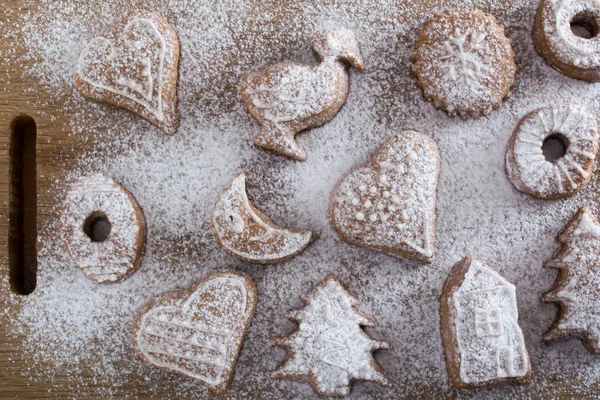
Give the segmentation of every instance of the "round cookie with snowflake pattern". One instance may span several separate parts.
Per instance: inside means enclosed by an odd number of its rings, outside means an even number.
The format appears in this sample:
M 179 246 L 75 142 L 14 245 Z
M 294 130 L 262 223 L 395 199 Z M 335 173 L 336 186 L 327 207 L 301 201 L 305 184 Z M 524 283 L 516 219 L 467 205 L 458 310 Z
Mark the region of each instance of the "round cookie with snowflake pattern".
M 413 70 L 425 98 L 429 100 L 452 116 L 458 115 L 464 119 L 487 115 L 495 108 L 500 107 L 504 98 L 510 96 L 510 91 L 515 82 L 516 65 L 514 61 L 515 55 L 511 47 L 511 40 L 505 36 L 503 26 L 497 23 L 494 17 L 477 9 L 457 9 L 438 14 L 425 23 L 418 39 L 416 49 L 413 54 Z

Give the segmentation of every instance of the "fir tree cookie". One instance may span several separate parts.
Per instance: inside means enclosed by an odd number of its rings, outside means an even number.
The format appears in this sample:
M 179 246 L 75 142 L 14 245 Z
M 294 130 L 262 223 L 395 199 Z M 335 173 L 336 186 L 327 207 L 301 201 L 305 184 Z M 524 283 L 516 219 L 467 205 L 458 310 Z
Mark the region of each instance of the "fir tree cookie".
M 558 235 L 558 239 L 563 245 L 552 259 L 544 265 L 549 268 L 555 268 L 559 270 L 559 274 L 553 288 L 542 297 L 545 302 L 553 302 L 559 304 L 559 312 L 556 320 L 550 330 L 543 335 L 544 340 L 549 342 L 574 337 L 582 339 L 584 345 L 591 353 L 600 353 L 600 225 L 587 207 L 583 206 L 574 216 L 568 224 Z
M 233 271 L 219 271 L 211 274 L 198 282 L 188 290 L 168 292 L 151 301 L 142 309 L 134 322 L 133 331 L 133 346 L 144 361 L 155 367 L 191 378 L 206 386 L 216 394 L 222 394 L 227 390 L 232 380 L 235 367 L 247 329 L 254 315 L 257 301 L 257 294 L 253 280 L 245 274 Z
M 231 255 L 248 262 L 264 264 L 274 264 L 284 262 L 298 255 L 316 239 L 316 233 L 306 230 L 296 230 L 281 228 L 277 226 L 265 215 L 253 206 L 247 196 L 245 187 L 246 177 L 245 172 L 242 171 L 234 177 L 230 183 L 219 196 L 212 211 L 211 220 L 211 229 L 220 246 Z
M 444 286 L 440 307 L 442 340 L 445 351 L 448 374 L 450 382 L 454 387 L 471 389 L 492 387 L 513 384 L 527 384 L 531 377 L 531 366 L 523 335 L 518 322 L 518 313 L 515 286 L 485 264 L 470 257 L 464 257 L 452 270 Z
M 509 96 L 515 81 L 516 66 L 514 60 L 515 56 L 511 46 L 511 40 L 505 36 L 503 26 L 497 23 L 494 17 L 477 9 L 455 9 L 437 14 L 425 23 L 418 39 L 416 49 L 413 54 L 413 70 L 425 98 L 429 100 L 452 116 L 457 114 L 463 119 L 487 115 L 495 108 L 500 107 L 504 98 Z
M 332 27 L 316 31 L 310 43 L 320 59 L 319 65 L 312 66 L 289 62 L 282 62 L 245 76 L 241 89 L 243 102 L 252 116 L 261 126 L 261 131 L 253 138 L 256 145 L 303 162 L 306 158 L 306 152 L 295 140 L 295 135 L 301 131 L 322 125 L 332 119 L 345 104 L 349 89 L 348 65 L 360 71 L 364 70 L 364 63 L 359 49 L 358 42 L 353 32 L 343 27 Z
M 425 135 L 414 131 L 404 131 L 381 146 L 366 165 L 353 170 L 341 179 L 331 196 L 330 205 L 330 216 L 332 224 L 342 239 L 348 243 L 421 263 L 429 263 L 434 259 L 436 194 L 440 162 L 437 146 L 434 141 Z
M 301 297 L 306 305 L 303 309 L 288 312 L 288 319 L 299 323 L 298 330 L 286 337 L 275 338 L 275 344 L 288 350 L 288 355 L 283 365 L 270 373 L 273 379 L 287 379 L 311 384 L 315 392 L 320 396 L 329 396 L 344 397 L 350 395 L 352 382 L 356 380 L 370 380 L 389 387 L 390 381 L 373 357 L 372 351 L 389 348 L 388 343 L 371 339 L 361 327 L 365 326 L 374 327 L 376 322 L 369 316 L 355 309 L 360 303 L 346 291 L 339 278 L 331 274 L 309 292 Z
M 122 107 L 139 115 L 169 134 L 175 134 L 179 122 L 176 92 L 180 50 L 178 37 L 173 29 L 158 15 L 142 10 L 136 10 L 126 15 L 115 24 L 112 30 L 92 39 L 81 52 L 77 62 L 75 80 L 77 90 L 84 96 L 90 99 Z
M 508 144 L 506 156 L 506 169 L 509 180 L 519 190 L 533 197 L 548 200 L 559 199 L 569 197 L 586 187 L 592 175 L 592 170 L 598 147 L 598 131 L 596 119 L 589 110 L 582 107 L 571 105 L 551 106 L 534 110 L 523 117 L 516 127 Z

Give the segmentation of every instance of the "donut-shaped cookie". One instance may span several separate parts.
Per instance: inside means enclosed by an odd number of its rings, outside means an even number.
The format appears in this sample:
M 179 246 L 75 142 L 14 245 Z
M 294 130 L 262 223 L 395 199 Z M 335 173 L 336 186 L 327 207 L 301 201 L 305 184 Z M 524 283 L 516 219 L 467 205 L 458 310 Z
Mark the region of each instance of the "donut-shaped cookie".
M 425 23 L 418 39 L 416 49 L 413 54 L 413 70 L 425 98 L 429 100 L 452 116 L 457 114 L 464 119 L 489 114 L 494 107 L 500 107 L 504 98 L 509 96 L 510 90 L 514 84 L 516 68 L 511 42 L 504 34 L 504 27 L 497 23 L 495 18 L 477 9 L 457 9 L 438 14 Z
M 552 200 L 571 196 L 586 186 L 591 178 L 593 165 L 598 146 L 598 130 L 595 118 L 589 111 L 582 107 L 565 105 L 548 107 L 535 110 L 526 115 L 517 125 L 509 142 L 506 157 L 506 169 L 509 179 L 517 189 L 535 198 Z M 563 146 L 564 155 L 554 154 L 553 160 L 543 153 L 548 146 L 547 140 Z
M 65 199 L 60 220 L 60 232 L 64 243 L 73 261 L 87 278 L 98 283 L 113 283 L 121 281 L 133 274 L 139 265 L 144 251 L 146 230 L 143 214 L 135 199 L 128 191 L 115 181 L 102 175 L 96 174 L 78 179 L 72 186 Z
M 600 81 L 600 2 L 596 0 L 542 0 L 537 11 L 533 33 L 534 42 L 537 50 L 549 64 L 569 77 L 589 81 Z M 573 28 L 583 29 L 587 36 L 583 37 L 574 33 Z

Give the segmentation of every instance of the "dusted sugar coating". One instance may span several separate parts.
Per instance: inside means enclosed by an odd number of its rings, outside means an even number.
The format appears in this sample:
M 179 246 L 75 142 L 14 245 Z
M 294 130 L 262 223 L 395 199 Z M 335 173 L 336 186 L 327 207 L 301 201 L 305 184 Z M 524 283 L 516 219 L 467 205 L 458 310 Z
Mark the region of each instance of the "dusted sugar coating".
M 586 348 L 593 353 L 600 353 L 600 225 L 587 207 L 583 205 L 567 226 L 559 233 L 558 238 L 562 245 L 561 249 L 544 266 L 560 270 L 554 287 L 542 297 L 544 301 L 556 303 L 561 307 L 556 320 L 550 330 L 543 337 L 545 341 L 552 341 L 575 337 L 581 338 Z
M 350 395 L 352 382 L 356 380 L 370 380 L 385 386 L 392 385 L 373 356 L 372 351 L 390 348 L 388 343 L 371 339 L 361 327 L 365 326 L 374 327 L 376 322 L 369 316 L 355 309 L 361 303 L 349 294 L 338 277 L 331 274 L 309 292 L 301 297 L 305 304 L 303 309 L 289 312 L 287 318 L 299 323 L 299 329 L 286 338 L 274 338 L 277 345 L 288 350 L 288 356 L 283 365 L 270 373 L 271 377 L 277 379 L 288 379 L 311 384 L 315 392 L 320 396 L 344 397 Z
M 287 261 L 302 252 L 316 238 L 316 234 L 307 230 L 291 230 L 280 228 L 275 225 L 249 202 L 245 188 L 246 174 L 242 171 L 236 175 L 232 181 L 219 196 L 214 207 L 211 218 L 211 228 L 219 244 L 229 253 L 245 261 L 264 264 L 273 264 Z
M 457 9 L 438 14 L 424 24 L 417 42 L 417 46 L 412 56 L 414 73 L 425 98 L 429 100 L 452 116 L 457 114 L 464 119 L 487 115 L 495 108 L 500 107 L 504 98 L 509 96 L 515 81 L 516 66 L 514 61 L 515 55 L 511 47 L 511 40 L 504 35 L 504 29 L 494 17 L 477 9 Z
M 330 215 L 332 224 L 342 239 L 348 243 L 387 253 L 391 255 L 422 263 L 429 263 L 434 259 L 435 236 L 435 220 L 436 194 L 440 163 L 437 146 L 434 141 L 425 135 L 414 131 L 405 131 L 391 139 L 379 148 L 367 165 L 353 170 L 341 179 L 331 196 Z
M 99 283 L 113 283 L 121 281 L 133 274 L 140 265 L 145 246 L 146 227 L 143 214 L 134 197 L 124 188 L 112 179 L 99 174 L 79 178 L 73 185 L 64 200 L 60 221 L 60 235 L 73 261 L 89 280 Z M 96 219 L 103 219 L 111 225 L 109 236 L 104 241 L 94 241 L 89 233 Z
M 442 340 L 446 355 L 446 361 L 450 383 L 456 388 L 483 388 L 514 384 L 524 384 L 529 382 L 531 375 L 531 367 L 522 332 L 518 322 L 518 313 L 515 286 L 480 261 L 467 256 L 454 267 L 447 280 L 442 294 L 440 311 L 441 315 Z
M 126 15 L 115 24 L 113 30 L 94 38 L 81 52 L 77 61 L 76 74 L 76 88 L 85 97 L 122 107 L 139 115 L 169 134 L 176 132 L 179 121 L 176 92 L 180 49 L 178 37 L 175 32 L 161 17 L 143 10 L 136 10 Z
M 317 66 L 310 66 L 289 62 L 282 62 L 259 71 L 250 73 L 245 76 L 241 88 L 243 101 L 248 110 L 261 126 L 261 131 L 254 138 L 254 144 L 300 161 L 306 160 L 306 153 L 295 140 L 295 135 L 300 131 L 319 126 L 333 119 L 346 101 L 349 88 L 348 65 L 362 72 L 364 64 L 355 35 L 352 31 L 342 27 L 333 27 L 318 31 L 312 38 L 312 47 L 319 56 L 321 61 Z
M 222 394 L 227 390 L 232 380 L 236 362 L 240 352 L 246 331 L 254 315 L 257 301 L 256 288 L 251 278 L 242 273 L 230 271 L 215 272 L 201 280 L 188 290 L 168 292 L 147 304 L 134 322 L 133 335 L 133 346 L 145 361 L 156 367 L 192 378 L 204 385 L 217 394 Z
M 596 119 L 587 109 L 577 106 L 566 105 L 541 108 L 528 113 L 517 125 L 509 142 L 506 157 L 506 169 L 509 179 L 517 189 L 533 197 L 544 199 L 558 199 L 571 196 L 586 187 L 592 176 L 592 170 L 598 147 L 598 131 Z M 555 161 L 547 161 L 542 150 L 543 142 L 550 137 L 564 142 L 566 153 Z
M 542 0 L 539 5 L 536 16 L 533 32 L 535 47 L 550 65 L 566 75 L 573 78 L 595 82 L 600 81 L 600 39 L 598 35 L 600 27 L 600 2 L 592 0 Z M 571 24 L 581 26 L 588 30 L 592 37 L 584 38 L 576 36 L 571 29 Z

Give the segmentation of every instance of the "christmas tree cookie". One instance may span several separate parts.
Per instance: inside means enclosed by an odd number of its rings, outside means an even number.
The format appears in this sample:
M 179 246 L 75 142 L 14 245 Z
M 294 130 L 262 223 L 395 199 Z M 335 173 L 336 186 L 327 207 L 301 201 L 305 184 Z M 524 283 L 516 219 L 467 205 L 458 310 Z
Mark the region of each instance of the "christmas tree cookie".
M 310 383 L 317 394 L 321 396 L 329 396 L 344 397 L 350 394 L 352 380 L 372 380 L 388 387 L 391 383 L 373 357 L 372 351 L 389 348 L 388 343 L 371 339 L 361 326 L 375 326 L 374 319 L 354 308 L 361 303 L 348 293 L 337 276 L 330 274 L 328 277 L 301 298 L 307 305 L 302 309 L 289 312 L 287 317 L 291 320 L 299 323 L 299 328 L 289 336 L 275 339 L 275 344 L 288 350 L 288 356 L 283 365 L 270 373 L 273 379 L 286 379 Z
M 543 301 L 559 303 L 560 309 L 557 319 L 551 328 L 543 337 L 545 341 L 551 341 L 574 337 L 581 338 L 586 348 L 592 353 L 600 353 L 600 289 L 600 234 L 600 224 L 585 205 L 578 211 L 570 222 L 558 235 L 558 239 L 562 244 L 561 248 L 545 266 L 549 268 L 555 268 L 560 270 L 557 280 L 553 288 L 543 296 Z

